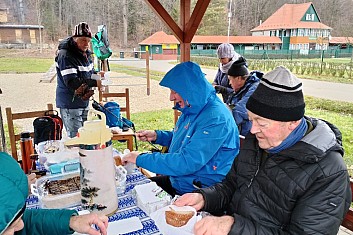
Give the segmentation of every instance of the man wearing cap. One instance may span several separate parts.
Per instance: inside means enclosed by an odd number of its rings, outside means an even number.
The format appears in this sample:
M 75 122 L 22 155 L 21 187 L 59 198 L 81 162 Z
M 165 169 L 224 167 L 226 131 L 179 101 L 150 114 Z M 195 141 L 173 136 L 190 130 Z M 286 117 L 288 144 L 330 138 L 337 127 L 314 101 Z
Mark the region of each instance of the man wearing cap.
M 240 135 L 245 136 L 249 133 L 251 127 L 251 123 L 248 117 L 248 114 L 245 106 L 249 98 L 258 86 L 259 82 L 263 75 L 263 73 L 259 71 L 253 71 L 250 73 L 247 67 L 245 58 L 241 56 L 238 60 L 234 61 L 232 65 L 228 71 L 228 75 L 229 83 L 233 89 L 233 92 L 230 94 L 226 103 L 231 110 L 235 121 L 238 127 Z
M 212 84 L 216 90 L 216 92 L 222 95 L 223 101 L 225 103 L 228 99 L 229 94 L 233 91 L 231 86 L 230 86 L 228 78 L 227 73 L 233 62 L 238 59 L 240 55 L 234 51 L 234 48 L 232 44 L 226 43 L 220 44 L 217 50 L 217 55 L 220 62 L 218 71 Z
M 350 206 L 352 196 L 349 177 L 343 158 L 342 136 L 340 132 L 334 125 L 322 120 L 304 116 L 305 106 L 301 81 L 284 67 L 279 67 L 264 76 L 257 88 L 248 101 L 246 105 L 252 125 L 250 132 L 241 147 L 240 151 L 224 181 L 214 186 L 184 195 L 175 202 L 176 206 L 191 205 L 197 210 L 202 210 L 222 216 L 207 216 L 195 224 L 194 231 L 196 235 L 201 234 L 337 234 L 340 225 Z
M 56 106 L 60 109 L 60 113 L 65 127 L 69 137 L 73 137 L 76 136 L 78 130 L 87 118 L 89 99 L 94 93 L 90 88 L 93 87 L 97 87 L 101 88 L 101 82 L 95 73 L 91 53 L 89 46 L 92 35 L 91 31 L 87 23 L 82 22 L 75 26 L 74 34 L 59 43 L 57 55 L 55 58 L 57 75 Z M 101 77 L 104 73 L 100 73 Z

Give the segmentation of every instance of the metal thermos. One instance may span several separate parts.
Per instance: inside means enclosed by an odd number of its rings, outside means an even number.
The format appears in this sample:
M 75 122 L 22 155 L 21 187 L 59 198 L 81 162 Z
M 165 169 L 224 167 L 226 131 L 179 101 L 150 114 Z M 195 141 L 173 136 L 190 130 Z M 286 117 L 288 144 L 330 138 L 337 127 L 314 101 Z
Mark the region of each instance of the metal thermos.
M 22 132 L 20 135 L 20 145 L 22 160 L 22 167 L 23 171 L 27 174 L 30 173 L 31 167 L 32 169 L 32 164 L 31 155 L 34 154 L 33 141 L 30 135 L 30 132 Z

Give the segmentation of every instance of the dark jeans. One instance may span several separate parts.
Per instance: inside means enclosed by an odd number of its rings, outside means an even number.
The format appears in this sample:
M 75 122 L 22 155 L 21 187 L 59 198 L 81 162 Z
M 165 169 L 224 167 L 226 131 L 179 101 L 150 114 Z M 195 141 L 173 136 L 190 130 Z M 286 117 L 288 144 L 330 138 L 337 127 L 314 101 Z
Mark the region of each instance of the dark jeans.
M 172 187 L 171 182 L 169 178 L 169 176 L 158 176 L 154 177 L 148 178 L 153 181 L 165 191 L 173 197 L 176 195 L 176 190 Z

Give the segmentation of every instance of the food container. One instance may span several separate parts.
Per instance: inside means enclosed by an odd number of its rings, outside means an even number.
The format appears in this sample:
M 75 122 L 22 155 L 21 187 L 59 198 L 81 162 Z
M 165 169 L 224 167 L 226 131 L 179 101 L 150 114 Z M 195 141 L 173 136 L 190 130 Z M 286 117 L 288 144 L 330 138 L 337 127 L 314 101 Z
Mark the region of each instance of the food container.
M 56 208 L 58 209 L 72 207 L 81 204 L 80 185 L 80 177 L 79 170 L 75 172 L 59 174 L 41 177 L 33 184 L 31 184 L 31 193 L 38 197 L 39 203 L 40 208 Z
M 149 183 L 135 186 L 133 192 L 136 198 L 136 203 L 139 208 L 140 208 L 149 215 L 153 212 L 158 210 L 159 209 L 168 205 L 170 205 L 171 201 L 171 196 L 154 182 Z

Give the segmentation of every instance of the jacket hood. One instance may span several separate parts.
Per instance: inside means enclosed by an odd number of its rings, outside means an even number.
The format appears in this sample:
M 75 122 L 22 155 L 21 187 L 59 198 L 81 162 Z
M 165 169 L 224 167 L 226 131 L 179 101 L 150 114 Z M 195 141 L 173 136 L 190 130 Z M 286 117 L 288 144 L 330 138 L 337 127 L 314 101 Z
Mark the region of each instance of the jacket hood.
M 0 152 L 0 163 L 1 167 L 0 176 L 0 183 L 1 187 L 0 194 L 0 234 L 6 229 L 9 224 L 16 215 L 23 207 L 25 203 L 26 199 L 28 195 L 28 181 L 26 176 L 15 160 L 10 156 L 4 152 Z
M 166 74 L 159 84 L 172 90 L 178 93 L 183 99 L 186 105 L 183 109 L 178 104 L 174 107 L 184 113 L 191 113 L 195 114 L 200 112 L 207 103 L 209 99 L 216 96 L 215 90 L 212 85 L 208 82 L 203 73 L 199 65 L 193 62 L 184 62 L 177 65 Z
M 328 151 L 334 151 L 339 152 L 343 157 L 344 151 L 342 145 L 342 137 L 341 133 L 338 128 L 329 122 L 314 118 L 306 117 L 307 122 L 311 123 L 313 129 L 307 134 L 296 144 L 290 148 L 282 152 L 289 155 L 293 158 L 306 162 L 319 162 L 322 158 L 326 156 Z

